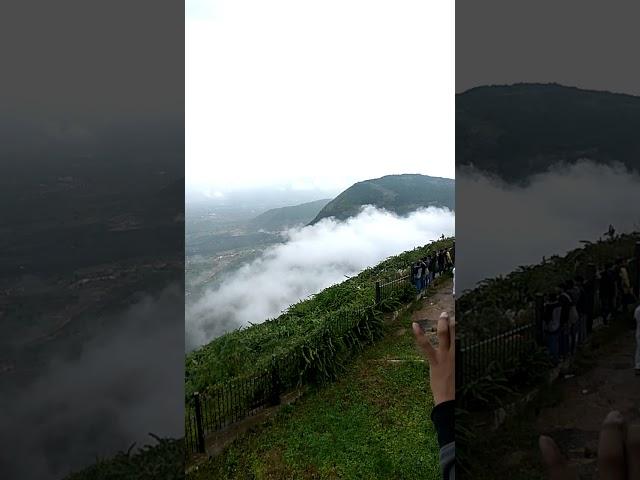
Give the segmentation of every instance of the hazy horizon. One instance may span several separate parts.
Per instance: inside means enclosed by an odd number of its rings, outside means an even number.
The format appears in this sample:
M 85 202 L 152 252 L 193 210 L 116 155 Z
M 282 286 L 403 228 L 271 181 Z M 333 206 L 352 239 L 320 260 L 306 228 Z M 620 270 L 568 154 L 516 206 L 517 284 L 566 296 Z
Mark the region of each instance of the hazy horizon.
M 364 181 L 376 179 L 381 177 L 370 177 L 364 178 L 357 177 L 342 180 L 333 185 L 318 185 L 296 181 L 280 183 L 275 183 L 271 185 L 259 185 L 243 187 L 241 186 L 228 188 L 220 187 L 211 187 L 206 185 L 190 186 L 185 186 L 185 198 L 186 204 L 207 200 L 207 201 L 225 203 L 239 197 L 249 197 L 267 192 L 280 195 L 291 194 L 293 202 L 303 203 L 326 198 L 333 198 L 355 184 Z M 422 175 L 450 179 L 455 181 L 455 177 L 443 176 L 434 176 L 421 173 L 392 173 L 382 176 L 397 175 Z M 304 196 L 305 200 L 295 200 Z

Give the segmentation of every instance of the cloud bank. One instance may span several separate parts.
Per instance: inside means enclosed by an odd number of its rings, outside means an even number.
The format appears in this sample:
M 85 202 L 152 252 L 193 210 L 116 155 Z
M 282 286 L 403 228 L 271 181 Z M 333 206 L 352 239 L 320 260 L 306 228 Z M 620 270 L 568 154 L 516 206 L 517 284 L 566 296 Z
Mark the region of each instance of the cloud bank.
M 584 160 L 572 166 L 560 166 L 546 173 L 533 176 L 526 187 L 509 185 L 475 171 L 459 172 L 456 179 L 457 196 L 456 209 L 458 222 L 456 247 L 457 275 L 456 282 L 461 290 L 471 288 L 480 280 L 511 272 L 520 265 L 540 263 L 543 256 L 561 254 L 580 246 L 580 240 L 598 240 L 612 223 L 619 233 L 640 230 L 640 176 L 630 173 L 622 165 L 607 166 Z
M 405 218 L 367 205 L 359 215 L 344 222 L 326 219 L 314 225 L 286 231 L 287 242 L 270 248 L 258 259 L 242 267 L 226 279 L 220 288 L 209 291 L 186 312 L 186 349 L 191 350 L 230 330 L 275 317 L 290 305 L 344 279 L 345 275 L 354 275 L 366 267 L 374 265 L 387 257 L 429 242 L 443 235 L 449 236 L 454 234 L 455 214 L 447 209 L 432 208 L 418 210 Z
M 47 365 L 41 375 L 28 385 L 17 385 L 4 389 L 0 398 L 0 452 L 0 477 L 9 479 L 38 480 L 59 479 L 74 470 L 93 464 L 97 457 L 105 457 L 126 449 L 134 442 L 139 446 L 156 443 L 147 433 L 176 438 L 183 435 L 184 387 L 184 353 L 181 342 L 184 297 L 182 285 L 167 287 L 157 296 L 147 296 L 122 313 L 105 319 L 105 327 L 72 358 L 66 358 L 61 354 Z

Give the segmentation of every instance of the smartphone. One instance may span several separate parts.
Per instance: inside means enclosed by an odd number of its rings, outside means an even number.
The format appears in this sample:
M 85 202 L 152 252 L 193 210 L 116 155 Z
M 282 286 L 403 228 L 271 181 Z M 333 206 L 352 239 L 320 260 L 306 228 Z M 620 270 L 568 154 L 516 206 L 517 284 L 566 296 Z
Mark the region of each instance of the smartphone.
M 424 334 L 435 331 L 435 322 L 429 319 L 420 319 L 422 320 L 418 320 L 414 323 L 417 323 L 420 327 L 423 333 Z

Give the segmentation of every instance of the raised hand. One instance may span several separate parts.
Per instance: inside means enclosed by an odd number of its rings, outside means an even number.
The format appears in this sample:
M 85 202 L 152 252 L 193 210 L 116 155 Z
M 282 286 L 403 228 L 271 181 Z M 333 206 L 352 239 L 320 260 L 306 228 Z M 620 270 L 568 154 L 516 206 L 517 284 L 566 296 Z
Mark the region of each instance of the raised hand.
M 412 327 L 418 347 L 429 363 L 430 367 L 430 383 L 435 406 L 443 402 L 455 399 L 455 321 L 451 320 L 446 312 L 443 312 L 438 320 L 437 329 L 438 344 L 437 349 L 433 347 L 428 338 L 417 323 L 413 323 Z

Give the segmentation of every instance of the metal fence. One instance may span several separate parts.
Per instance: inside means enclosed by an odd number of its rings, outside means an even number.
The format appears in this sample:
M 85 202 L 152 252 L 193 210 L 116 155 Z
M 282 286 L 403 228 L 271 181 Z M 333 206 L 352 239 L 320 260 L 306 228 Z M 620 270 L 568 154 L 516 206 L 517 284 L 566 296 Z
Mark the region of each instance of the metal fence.
M 305 383 L 318 382 L 332 373 L 316 369 L 308 360 L 312 346 L 315 355 L 327 359 L 334 357 L 338 348 L 343 352 L 350 352 L 356 349 L 361 342 L 369 343 L 382 333 L 380 318 L 376 314 L 376 308 L 385 300 L 399 296 L 408 285 L 413 285 L 410 273 L 387 281 L 375 283 L 375 297 L 369 307 L 357 309 L 346 308 L 332 313 L 322 322 L 322 326 L 311 332 L 300 343 L 281 356 L 273 357 L 270 368 L 259 373 L 244 377 L 237 377 L 208 388 L 205 392 L 197 392 L 186 401 L 185 422 L 185 442 L 187 454 L 205 451 L 205 439 L 209 434 L 220 431 L 245 418 L 256 414 L 268 407 L 280 404 L 280 394 Z
M 236 378 L 218 385 L 210 389 L 204 394 L 195 393 L 186 406 L 185 425 L 185 438 L 187 452 L 204 452 L 204 437 L 211 432 L 218 431 L 239 420 L 257 413 L 269 405 L 276 405 L 279 401 L 279 388 L 273 371 L 266 370 L 255 375 L 245 378 Z
M 530 320 L 492 337 L 478 341 L 468 341 L 463 335 L 456 339 L 456 386 L 457 390 L 486 375 L 489 367 L 493 363 L 505 367 L 510 366 L 537 348 L 548 348 L 548 334 L 544 329 L 553 309 L 557 304 L 549 301 L 544 295 L 538 294 L 535 298 L 535 302 L 528 307 L 533 309 L 532 315 L 528 316 Z M 601 292 L 601 276 L 604 270 L 598 270 L 594 264 L 590 264 L 587 269 L 587 278 L 581 286 L 586 300 L 581 320 L 585 322 L 586 337 L 592 334 L 594 320 L 620 309 L 623 301 L 622 293 L 615 284 L 612 290 L 606 293 Z M 625 264 L 636 299 L 640 298 L 640 242 L 636 246 L 636 256 L 627 260 Z M 570 332 L 566 328 L 560 332 L 560 343 L 567 341 L 566 335 L 576 335 L 577 332 Z M 574 352 L 563 352 L 566 357 Z
M 313 332 L 297 345 L 282 355 L 272 357 L 270 368 L 252 375 L 234 378 L 208 388 L 204 393 L 197 392 L 187 401 L 185 416 L 185 441 L 187 453 L 205 452 L 205 437 L 211 433 L 222 430 L 244 418 L 257 414 L 265 408 L 279 404 L 281 394 L 290 389 L 305 383 L 319 381 L 331 372 L 319 371 L 309 358 L 333 357 L 339 347 L 344 352 L 354 349 L 356 342 L 371 342 L 377 335 L 380 326 L 373 306 L 357 309 L 344 309 L 333 314 L 323 322 L 322 326 Z
M 412 283 L 411 275 L 407 274 L 385 282 L 376 282 L 375 299 L 375 303 L 378 304 L 394 296 Z
M 456 387 L 464 385 L 485 375 L 492 361 L 502 365 L 512 364 L 511 360 L 518 358 L 535 348 L 535 323 L 530 323 L 515 328 L 483 341 L 471 344 L 466 344 L 463 338 L 456 341 Z
M 414 280 L 412 277 L 411 273 L 397 276 L 396 278 L 382 282 L 378 281 L 376 282 L 375 291 L 375 303 L 379 304 L 384 301 L 395 296 L 400 292 L 410 285 L 414 285 Z M 444 273 L 450 272 L 453 266 L 446 266 L 443 271 L 439 271 L 434 275 L 440 275 Z M 423 286 L 423 290 L 428 287 L 429 283 L 428 282 Z

